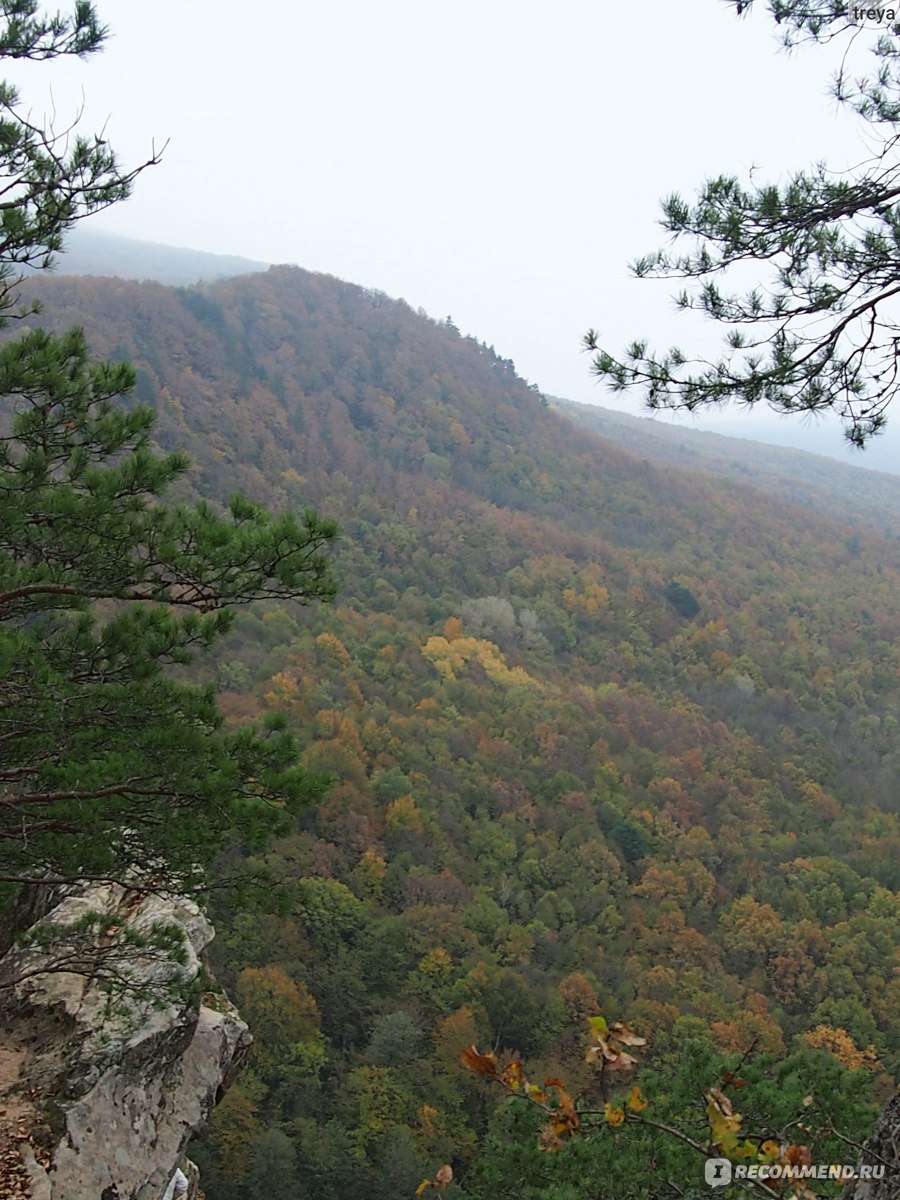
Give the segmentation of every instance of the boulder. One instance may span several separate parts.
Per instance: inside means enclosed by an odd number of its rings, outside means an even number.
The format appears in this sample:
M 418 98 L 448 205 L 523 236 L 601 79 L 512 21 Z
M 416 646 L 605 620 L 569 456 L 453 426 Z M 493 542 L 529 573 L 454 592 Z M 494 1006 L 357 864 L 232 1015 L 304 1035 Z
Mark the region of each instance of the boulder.
M 46 1200 L 159 1200 L 193 1133 L 203 1125 L 234 1076 L 251 1042 L 247 1027 L 224 995 L 213 991 L 200 957 L 215 932 L 196 904 L 186 899 L 104 883 L 73 891 L 58 902 L 18 947 L 9 950 L 0 962 L 0 1064 L 0 1195 Z

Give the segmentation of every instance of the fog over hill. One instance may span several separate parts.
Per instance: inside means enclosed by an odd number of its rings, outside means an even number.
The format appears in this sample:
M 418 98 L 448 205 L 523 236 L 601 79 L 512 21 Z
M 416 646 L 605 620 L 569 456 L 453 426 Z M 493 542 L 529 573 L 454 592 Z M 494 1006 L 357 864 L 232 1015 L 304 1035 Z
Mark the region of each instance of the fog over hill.
M 184 285 L 202 281 L 212 281 L 262 270 L 269 264 L 236 256 L 215 254 L 134 239 L 96 231 L 80 223 L 67 236 L 64 252 L 57 256 L 54 269 L 58 275 L 106 276 L 137 280 L 150 280 L 173 285 Z
M 766 408 L 758 408 L 742 415 L 728 414 L 727 420 L 711 425 L 706 413 L 697 418 L 696 427 L 709 429 L 729 437 L 751 440 L 825 456 L 862 469 L 900 475 L 900 412 L 888 410 L 888 423 L 883 432 L 869 440 L 863 450 L 850 445 L 843 436 L 840 424 L 836 417 L 808 418 L 773 414 Z M 682 417 L 683 426 L 694 428 L 693 419 Z

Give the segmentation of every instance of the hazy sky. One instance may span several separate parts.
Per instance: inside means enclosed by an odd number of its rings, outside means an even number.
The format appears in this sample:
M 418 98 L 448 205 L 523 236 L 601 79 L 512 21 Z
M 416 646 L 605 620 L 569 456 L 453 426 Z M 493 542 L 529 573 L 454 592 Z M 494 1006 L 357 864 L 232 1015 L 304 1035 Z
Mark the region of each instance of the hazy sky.
M 639 334 L 658 344 L 709 342 L 706 331 L 674 313 L 668 285 L 630 280 L 627 261 L 659 244 L 659 198 L 674 189 L 690 194 L 706 177 L 728 171 L 770 180 L 822 158 L 841 166 L 865 158 L 864 126 L 838 109 L 827 93 L 833 53 L 817 48 L 785 55 L 762 3 L 743 21 L 722 0 L 480 0 L 438 5 L 422 0 L 265 1 L 256 8 L 242 0 L 97 0 L 112 35 L 103 53 L 83 63 L 24 64 L 18 77 L 37 114 L 53 103 L 60 121 L 83 101 L 85 129 L 101 127 L 129 165 L 170 138 L 162 164 L 142 176 L 132 200 L 94 219 L 93 227 L 149 240 L 277 262 L 293 262 L 397 295 L 495 346 L 545 392 L 627 407 L 591 380 L 578 343 L 587 326 L 598 326 L 614 351 Z

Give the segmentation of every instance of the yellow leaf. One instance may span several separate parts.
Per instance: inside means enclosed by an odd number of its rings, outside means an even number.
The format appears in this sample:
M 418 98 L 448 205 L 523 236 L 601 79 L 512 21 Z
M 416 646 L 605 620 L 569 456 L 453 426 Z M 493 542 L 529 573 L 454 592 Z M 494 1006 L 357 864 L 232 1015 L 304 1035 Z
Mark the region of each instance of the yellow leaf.
M 558 1152 L 562 1148 L 563 1144 L 562 1140 L 554 1130 L 552 1122 L 543 1128 L 539 1137 L 539 1149 L 545 1152 L 552 1153 Z
M 418 1186 L 415 1191 L 416 1197 L 421 1197 L 428 1188 L 432 1186 L 432 1181 L 429 1179 L 424 1179 Z
M 640 1087 L 636 1085 L 631 1088 L 627 1102 L 628 1108 L 635 1113 L 641 1113 L 647 1106 L 647 1102 L 642 1097 Z
M 719 1114 L 714 1114 L 710 1113 L 710 1123 L 711 1129 L 714 1135 L 734 1134 L 740 1130 L 741 1122 L 741 1118 L 739 1114 L 729 1117 L 724 1117 Z
M 520 1060 L 516 1059 L 509 1063 L 502 1073 L 501 1080 L 510 1090 L 516 1091 L 526 1083 L 522 1064 Z
M 608 1124 L 613 1127 L 617 1127 L 623 1124 L 625 1120 L 625 1114 L 623 1108 L 615 1108 L 608 1102 L 604 1104 L 604 1116 Z
M 574 1128 L 579 1124 L 579 1119 L 572 1098 L 561 1086 L 558 1090 L 558 1105 L 557 1118 L 566 1122 Z

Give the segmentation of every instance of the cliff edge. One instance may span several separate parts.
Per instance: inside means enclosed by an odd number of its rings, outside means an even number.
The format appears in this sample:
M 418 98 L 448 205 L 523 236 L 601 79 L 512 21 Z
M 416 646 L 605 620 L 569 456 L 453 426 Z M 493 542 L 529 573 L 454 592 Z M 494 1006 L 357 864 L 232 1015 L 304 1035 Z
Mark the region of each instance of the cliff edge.
M 159 1200 L 194 1131 L 201 1127 L 232 1080 L 251 1042 L 247 1026 L 223 995 L 211 991 L 200 957 L 215 932 L 193 901 L 103 883 L 61 897 L 0 963 L 0 1193 L 9 1200 Z

